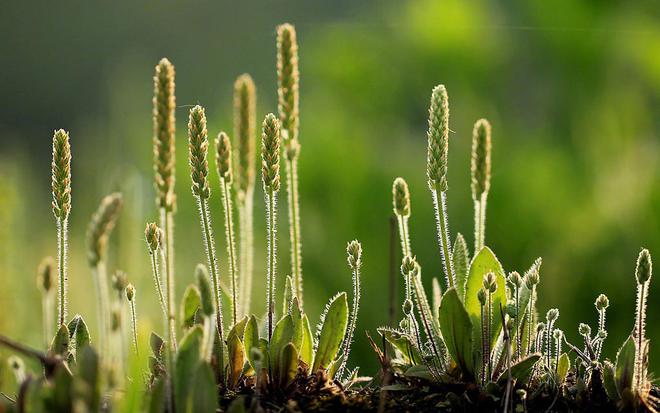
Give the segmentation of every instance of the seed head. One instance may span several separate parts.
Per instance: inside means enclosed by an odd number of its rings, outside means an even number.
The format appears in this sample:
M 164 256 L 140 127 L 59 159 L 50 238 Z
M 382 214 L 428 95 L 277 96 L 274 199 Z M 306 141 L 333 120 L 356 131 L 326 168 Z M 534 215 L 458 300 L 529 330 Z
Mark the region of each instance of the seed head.
M 231 184 L 232 180 L 232 163 L 231 165 L 232 150 L 230 140 L 228 136 L 225 132 L 220 132 L 216 140 L 216 165 L 218 172 L 220 178 L 224 180 L 226 184 Z
M 213 298 L 213 294 L 209 276 L 207 268 L 202 264 L 198 264 L 195 270 L 198 286 L 200 293 L 200 298 L 202 311 L 205 316 L 209 317 L 215 313 L 215 308 Z
M 153 108 L 153 135 L 154 157 L 155 187 L 157 194 L 156 200 L 158 207 L 171 211 L 176 207 L 176 196 L 174 192 L 175 174 L 175 69 L 168 59 L 164 58 L 155 66 Z
M 252 78 L 247 74 L 243 74 L 237 78 L 234 84 L 234 133 L 236 151 L 236 178 L 238 190 L 244 193 L 254 185 L 255 177 L 255 142 L 256 138 L 255 134 L 256 126 L 256 89 Z
M 54 216 L 59 219 L 64 220 L 68 218 L 71 207 L 71 151 L 68 132 L 64 131 L 62 128 L 54 132 L 52 146 L 53 153 L 52 166 L 52 207 Z
M 556 321 L 559 316 L 559 310 L 555 308 L 548 310 L 547 315 L 546 313 L 546 318 L 548 322 L 552 322 Z
M 513 285 L 516 289 L 520 289 L 522 287 L 523 283 L 523 279 L 519 273 L 515 271 L 511 273 L 510 272 L 508 279 L 509 283 Z
M 491 164 L 491 127 L 489 122 L 485 119 L 480 119 L 474 124 L 472 143 L 471 174 L 471 182 L 472 196 L 475 201 L 481 199 L 482 194 L 488 193 L 490 186 Z
M 153 254 L 161 248 L 163 244 L 164 232 L 154 223 L 147 223 L 145 231 L 145 237 L 148 247 L 150 254 Z
M 280 143 L 281 139 L 280 134 L 280 123 L 272 113 L 266 116 L 263 123 L 262 136 L 262 177 L 264 188 L 275 192 L 279 191 L 280 185 Z
M 360 242 L 356 240 L 352 240 L 354 241 L 349 242 L 347 246 L 347 258 L 349 266 L 353 270 L 357 270 L 361 265 L 361 260 L 362 248 Z
M 483 282 L 483 287 L 486 291 L 492 294 L 493 292 L 494 294 L 497 289 L 497 281 L 495 273 L 491 272 L 488 272 L 488 273 L 484 275 Z
M 408 316 L 412 313 L 413 305 L 412 301 L 410 299 L 406 299 L 405 301 L 404 299 L 403 309 L 404 315 Z
M 427 139 L 428 139 L 427 168 L 428 183 L 431 190 L 438 190 L 444 193 L 448 188 L 447 180 L 448 152 L 449 117 L 448 96 L 444 85 L 438 85 L 433 89 L 429 111 Z
M 124 271 L 118 270 L 112 275 L 111 282 L 112 280 L 112 286 L 115 291 L 121 292 L 126 288 L 128 283 L 128 279 L 126 274 Z
M 55 263 L 52 257 L 45 257 L 40 264 L 38 268 L 37 281 L 37 286 L 41 289 L 43 293 L 47 294 L 51 292 L 54 284 L 55 277 Z
M 560 329 L 555 329 L 553 332 L 553 336 L 556 341 L 561 341 L 563 336 L 563 331 Z
M 528 289 L 530 289 L 530 290 L 539 283 L 540 279 L 539 272 L 537 271 L 530 271 L 532 272 L 527 273 L 525 277 L 525 283 Z
M 202 199 L 208 199 L 210 196 L 210 190 L 208 182 L 208 163 L 207 159 L 208 149 L 208 134 L 207 130 L 205 112 L 203 107 L 197 105 L 190 110 L 188 126 L 189 148 L 189 162 L 191 169 L 192 189 L 193 195 Z
M 123 198 L 121 193 L 113 193 L 103 198 L 97 210 L 93 215 L 87 229 L 87 239 L 88 259 L 90 266 L 94 267 L 104 258 L 107 247 L 107 240 L 115 225 L 121 211 L 123 204 Z
M 126 287 L 125 289 L 126 297 L 129 302 L 132 302 L 135 296 L 135 288 L 132 283 L 131 285 L 130 282 Z
M 286 141 L 292 140 L 296 142 L 298 138 L 299 116 L 299 80 L 298 57 L 298 47 L 295 28 L 290 24 L 286 23 L 277 27 L 277 63 L 278 85 L 278 110 L 283 132 L 283 140 Z
M 394 213 L 399 216 L 404 217 L 409 217 L 411 212 L 410 201 L 410 196 L 407 183 L 402 177 L 398 177 L 394 180 L 392 189 L 393 197 L 393 203 Z
M 482 307 L 483 306 L 484 306 L 486 302 L 487 296 L 486 290 L 484 288 L 480 288 L 477 293 L 477 297 Z
M 580 335 L 586 337 L 590 337 L 591 335 L 591 328 L 588 324 L 582 323 L 580 323 L 579 326 L 578 331 Z
M 647 282 L 651 278 L 652 274 L 652 260 L 649 251 L 646 249 L 642 249 L 638 257 L 635 274 L 638 284 L 643 284 Z
M 609 300 L 607 296 L 603 294 L 600 294 L 597 298 L 595 302 L 595 306 L 598 311 L 606 310 L 609 306 Z

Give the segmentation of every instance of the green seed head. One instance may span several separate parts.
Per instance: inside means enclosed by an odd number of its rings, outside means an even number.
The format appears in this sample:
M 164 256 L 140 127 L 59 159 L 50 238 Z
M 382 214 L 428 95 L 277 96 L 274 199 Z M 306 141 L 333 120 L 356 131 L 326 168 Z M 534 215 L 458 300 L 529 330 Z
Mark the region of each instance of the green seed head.
M 580 335 L 586 337 L 590 337 L 591 335 L 591 328 L 588 324 L 582 323 L 580 323 L 579 326 L 578 331 Z
M 448 96 L 444 85 L 438 85 L 433 89 L 429 111 L 427 139 L 428 139 L 427 168 L 428 183 L 431 190 L 436 190 L 444 193 L 448 188 L 447 180 L 448 152 L 449 117 Z
M 51 292 L 54 285 L 55 275 L 55 263 L 52 257 L 45 257 L 40 264 L 38 268 L 37 281 L 37 286 L 41 289 L 43 293 L 48 294 Z
M 129 302 L 132 302 L 135 296 L 135 288 L 132 283 L 131 285 L 130 282 L 126 287 L 125 289 L 126 297 Z
M 477 297 L 482 307 L 483 306 L 484 306 L 486 302 L 487 296 L 486 290 L 484 288 L 480 288 L 477 293 Z
M 263 123 L 262 136 L 262 179 L 265 190 L 277 192 L 280 187 L 280 144 L 281 140 L 280 131 L 280 123 L 276 117 L 271 113 L 266 116 Z
M 509 283 L 513 285 L 516 289 L 520 289 L 522 287 L 523 283 L 523 279 L 519 273 L 515 271 L 511 273 L 510 272 L 508 279 Z
M 87 239 L 88 259 L 90 266 L 94 267 L 104 258 L 107 248 L 107 240 L 115 225 L 121 211 L 123 204 L 123 198 L 121 193 L 113 193 L 103 198 L 97 210 L 93 215 L 87 229 Z
M 116 270 L 111 279 L 113 289 L 118 292 L 122 292 L 126 288 L 128 283 L 128 279 L 126 274 L 125 272 L 120 270 Z
M 193 195 L 202 199 L 208 199 L 210 196 L 210 190 L 208 182 L 208 163 L 207 159 L 208 149 L 208 138 L 207 125 L 204 108 L 197 105 L 190 110 L 188 126 L 189 148 L 189 162 L 191 169 L 192 189 Z
M 209 317 L 215 313 L 215 307 L 213 299 L 213 294 L 209 276 L 207 268 L 202 264 L 198 264 L 195 270 L 198 286 L 200 292 L 201 306 L 202 311 L 205 316 Z
M 471 182 L 472 196 L 475 201 L 481 199 L 482 194 L 488 193 L 490 186 L 491 164 L 491 127 L 489 122 L 485 119 L 480 119 L 475 123 L 473 131 L 472 146 L 471 171 Z
M 231 165 L 232 150 L 230 140 L 228 136 L 225 132 L 220 132 L 216 140 L 216 165 L 218 172 L 220 178 L 230 185 L 232 181 L 232 163 Z
M 497 289 L 497 282 L 496 275 L 492 272 L 488 272 L 488 273 L 484 275 L 483 282 L 483 288 L 492 295 Z
M 407 183 L 402 177 L 398 177 L 394 180 L 392 189 L 393 197 L 393 205 L 394 213 L 399 216 L 404 217 L 409 217 L 411 212 L 410 201 L 410 196 Z
M 646 249 L 642 249 L 638 257 L 636 269 L 635 273 L 638 284 L 643 284 L 647 282 L 651 278 L 652 274 L 652 260 L 649 251 Z
M 290 24 L 286 23 L 277 27 L 277 63 L 278 85 L 278 110 L 282 128 L 283 141 L 287 142 L 290 140 L 297 141 L 298 137 L 299 117 L 299 80 L 298 57 L 298 47 L 295 28 Z
M 548 310 L 547 315 L 546 313 L 546 318 L 548 322 L 553 322 L 557 320 L 559 316 L 559 310 L 555 308 Z
M 362 248 L 360 242 L 356 240 L 352 240 L 354 241 L 349 242 L 347 246 L 347 258 L 349 266 L 353 270 L 357 270 L 361 265 L 361 260 Z
M 163 243 L 164 234 L 162 230 L 154 223 L 148 223 L 145 230 L 145 237 L 150 253 L 153 254 L 160 249 Z
M 54 216 L 59 219 L 64 220 L 68 218 L 71 208 L 71 151 L 68 132 L 64 131 L 62 128 L 54 132 L 52 146 L 53 155 L 52 162 L 52 207 Z
M 155 66 L 153 108 L 153 136 L 154 158 L 155 186 L 157 194 L 156 200 L 158 207 L 171 211 L 175 208 L 176 198 L 174 190 L 175 174 L 175 69 L 168 59 L 164 58 Z
M 595 306 L 598 311 L 602 311 L 608 308 L 609 306 L 609 300 L 607 296 L 603 294 L 600 294 L 597 298 L 595 302 Z
M 244 196 L 248 189 L 254 186 L 255 177 L 256 113 L 256 89 L 252 78 L 247 74 L 243 74 L 237 78 L 234 84 L 234 133 L 236 152 L 236 174 L 237 188 L 242 192 Z

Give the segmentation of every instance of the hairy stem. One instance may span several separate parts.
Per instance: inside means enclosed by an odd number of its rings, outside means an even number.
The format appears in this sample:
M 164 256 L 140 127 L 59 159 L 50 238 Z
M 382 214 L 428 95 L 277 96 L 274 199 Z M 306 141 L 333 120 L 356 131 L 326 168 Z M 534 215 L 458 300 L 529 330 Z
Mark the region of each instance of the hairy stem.
M 229 259 L 229 271 L 231 286 L 232 302 L 233 300 L 232 311 L 232 325 L 236 324 L 238 317 L 238 307 L 239 303 L 238 299 L 237 276 L 236 252 L 234 234 L 234 226 L 232 210 L 231 194 L 230 185 L 224 179 L 220 179 L 221 190 L 225 219 L 227 251 Z
M 484 247 L 485 243 L 485 232 L 486 212 L 487 198 L 488 192 L 481 193 L 480 199 L 474 201 L 474 213 L 475 249 L 474 254 L 476 255 Z
M 139 352 L 137 334 L 137 325 L 136 306 L 135 297 L 129 302 L 131 316 L 132 337 L 135 353 L 139 357 Z
M 252 272 L 253 266 L 253 201 L 254 191 L 251 186 L 244 194 L 244 199 L 239 202 L 238 210 L 239 218 L 239 239 L 240 267 L 239 271 L 240 277 L 239 283 L 241 307 L 241 317 L 250 314 L 252 282 L 253 276 Z
M 109 318 L 110 314 L 109 299 L 107 280 L 107 273 L 105 261 L 99 261 L 92 269 L 92 273 L 97 293 L 97 305 L 99 329 L 100 355 L 101 360 L 106 361 L 108 360 L 108 346 L 110 335 L 110 329 Z
M 446 192 L 441 192 L 439 200 L 437 190 L 433 189 L 432 192 L 439 243 L 443 269 L 446 276 L 448 287 L 450 288 L 454 286 L 455 282 L 453 271 L 453 265 L 451 257 L 451 251 L 449 245 L 449 235 L 446 205 Z
M 162 249 L 163 257 L 163 263 L 165 271 L 166 308 L 167 328 L 169 331 L 171 348 L 175 351 L 177 346 L 176 341 L 175 301 L 174 262 L 173 229 L 173 213 L 164 208 L 160 208 L 160 220 L 164 233 L 164 244 Z
M 646 315 L 646 301 L 648 292 L 646 287 L 647 287 L 648 282 L 638 284 L 636 314 L 636 323 L 634 337 L 636 341 L 635 363 L 633 383 L 633 388 L 637 390 L 641 389 L 645 383 L 646 377 L 644 370 L 645 321 Z
M 68 282 L 67 273 L 68 232 L 68 218 L 57 218 L 58 251 L 58 326 L 65 324 L 67 315 L 67 286 Z
M 530 354 L 532 350 L 533 332 L 535 327 L 533 324 L 534 299 L 535 295 L 535 286 L 532 286 L 529 299 L 528 310 L 526 314 L 528 331 L 527 350 L 527 354 Z
M 268 189 L 266 196 L 267 227 L 268 237 L 268 245 L 267 249 L 268 257 L 267 282 L 267 309 L 268 313 L 267 328 L 269 342 L 272 337 L 275 307 L 275 290 L 277 254 L 276 220 L 277 216 L 277 201 L 276 192 L 272 189 Z
M 359 267 L 353 270 L 353 302 L 351 315 L 349 321 L 349 323 L 343 345 L 343 359 L 341 365 L 337 371 L 336 375 L 340 380 L 342 377 L 348 360 L 357 320 L 360 300 L 360 270 Z
M 43 329 L 45 345 L 45 348 L 49 348 L 51 338 L 53 337 L 52 324 L 53 319 L 52 308 L 52 293 L 44 293 L 42 296 L 42 307 Z
M 298 169 L 298 156 L 294 155 L 290 160 L 288 156 L 286 157 L 287 173 L 287 191 L 290 235 L 291 245 L 291 270 L 294 282 L 294 295 L 298 297 L 299 304 L 302 309 L 303 305 L 303 287 L 301 245 L 299 207 L 298 184 L 297 167 Z

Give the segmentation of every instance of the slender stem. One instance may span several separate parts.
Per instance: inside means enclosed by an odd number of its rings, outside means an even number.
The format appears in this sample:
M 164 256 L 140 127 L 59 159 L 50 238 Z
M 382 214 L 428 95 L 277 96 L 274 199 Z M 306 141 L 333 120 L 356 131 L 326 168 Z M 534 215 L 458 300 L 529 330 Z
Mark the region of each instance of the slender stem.
M 269 342 L 272 336 L 273 326 L 273 321 L 275 309 L 275 286 L 277 254 L 276 219 L 277 210 L 276 205 L 277 199 L 275 190 L 268 189 L 266 196 L 267 222 L 268 242 L 267 298 L 268 320 L 267 324 L 268 336 Z
M 533 326 L 533 316 L 534 306 L 535 286 L 532 286 L 532 289 L 530 293 L 529 303 L 529 307 L 526 315 L 527 317 L 528 336 L 527 345 L 527 354 L 531 354 L 533 335 L 533 331 L 535 326 Z
M 67 309 L 67 285 L 68 281 L 67 274 L 67 253 L 68 247 L 67 243 L 68 233 L 68 218 L 57 218 L 58 248 L 58 273 L 59 277 L 58 290 L 58 327 L 66 323 Z
M 520 293 L 519 289 L 516 285 L 515 290 L 515 300 L 516 316 L 514 325 L 515 329 L 514 333 L 516 345 L 516 360 L 519 360 L 521 356 L 521 348 L 522 344 L 521 335 L 519 330 L 520 324 L 520 296 L 519 298 Z
M 235 246 L 234 231 L 230 185 L 224 179 L 220 179 L 221 190 L 222 194 L 225 219 L 226 238 L 228 258 L 229 258 L 229 271 L 231 283 L 232 305 L 232 325 L 235 325 L 238 319 L 237 311 L 239 303 L 238 299 L 237 276 L 236 250 Z
M 394 216 L 391 216 L 389 222 L 389 298 L 388 325 L 393 325 L 396 317 L 397 286 L 396 277 L 397 272 L 396 265 L 397 260 L 396 257 L 396 220 Z
M 643 349 L 644 343 L 644 331 L 646 303 L 646 298 L 647 294 L 646 287 L 646 282 L 638 285 L 638 294 L 636 314 L 637 316 L 635 337 L 636 343 L 635 360 L 635 364 L 633 382 L 633 388 L 639 390 L 642 386 L 645 379 L 645 375 L 643 371 L 644 357 L 644 353 Z
M 99 325 L 99 335 L 101 360 L 107 360 L 108 354 L 108 342 L 110 334 L 109 314 L 110 316 L 109 300 L 106 265 L 104 261 L 99 261 L 92 269 L 93 277 L 97 293 L 97 306 Z
M 164 330 L 168 331 L 167 316 L 167 310 L 166 303 L 163 292 L 158 261 L 158 256 L 155 252 L 150 254 L 151 260 L 152 272 L 161 308 L 165 322 Z
M 482 387 L 486 382 L 486 367 L 487 363 L 486 358 L 487 351 L 486 346 L 486 322 L 485 318 L 484 305 L 480 305 L 481 332 L 482 344 L 482 362 L 481 375 Z
M 45 348 L 48 348 L 50 344 L 50 340 L 53 338 L 52 325 L 53 318 L 52 309 L 52 292 L 47 292 L 42 295 L 42 306 L 43 328 L 44 338 L 45 344 Z
M 342 363 L 337 371 L 336 376 L 340 379 L 342 378 L 348 359 L 350 351 L 357 320 L 360 298 L 360 270 L 359 267 L 353 270 L 353 285 L 354 289 L 353 294 L 353 302 L 351 316 L 349 320 L 349 324 L 343 345 L 343 358 Z
M 165 237 L 164 248 L 162 249 L 165 274 L 166 305 L 167 311 L 167 320 L 170 337 L 170 343 L 171 347 L 175 352 L 177 347 L 176 340 L 175 302 L 174 261 L 173 232 L 173 216 L 171 211 L 167 211 L 165 208 L 161 208 L 160 215 L 161 226 L 164 230 Z
M 214 296 L 216 311 L 216 322 L 218 337 L 219 349 L 220 353 L 218 359 L 218 367 L 222 383 L 224 383 L 224 351 L 223 328 L 221 292 L 217 267 L 217 261 L 209 211 L 208 210 L 208 200 L 197 198 L 200 215 L 202 228 L 203 240 L 211 273 L 211 279 L 215 294 Z
M 435 189 L 430 192 L 432 192 L 439 243 L 443 269 L 446 276 L 449 288 L 453 287 L 455 283 L 453 269 L 453 265 L 451 257 L 451 251 L 449 245 L 449 235 L 447 214 L 446 207 L 446 192 L 441 192 L 439 201 L 437 192 Z
M 474 254 L 476 255 L 483 248 L 485 244 L 485 232 L 486 212 L 487 198 L 488 192 L 481 193 L 480 199 L 474 201 L 474 218 L 475 250 Z
M 136 305 L 136 297 L 133 297 L 129 304 L 130 306 L 131 316 L 132 336 L 135 353 L 139 356 L 138 342 L 137 335 L 137 328 Z
M 299 207 L 298 184 L 297 170 L 298 158 L 296 154 L 292 158 L 286 157 L 287 173 L 287 184 L 290 234 L 291 244 L 291 258 L 292 274 L 294 281 L 294 286 L 295 290 L 294 295 L 298 297 L 300 307 L 302 308 L 303 302 L 302 267 L 300 226 Z
M 492 370 L 490 353 L 491 335 L 492 313 L 492 294 L 488 291 L 487 298 L 487 309 L 486 332 L 486 340 L 485 355 L 487 362 L 487 377 L 489 381 L 492 376 Z

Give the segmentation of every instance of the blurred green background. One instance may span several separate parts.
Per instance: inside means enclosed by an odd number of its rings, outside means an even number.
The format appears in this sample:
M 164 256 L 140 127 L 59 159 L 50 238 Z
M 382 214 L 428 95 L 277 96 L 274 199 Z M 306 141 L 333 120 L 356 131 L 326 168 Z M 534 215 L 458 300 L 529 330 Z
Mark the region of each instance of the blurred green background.
M 4 2 L 0 16 L 0 266 L 0 332 L 36 346 L 42 343 L 39 293 L 35 286 L 36 267 L 43 256 L 56 254 L 55 225 L 50 206 L 50 166 L 52 130 L 62 127 L 70 131 L 73 148 L 73 203 L 70 248 L 70 314 L 83 313 L 95 333 L 95 299 L 84 253 L 84 228 L 102 196 L 117 189 L 124 193 L 126 206 L 111 242 L 110 268 L 123 268 L 137 287 L 141 330 L 161 329 L 143 233 L 145 222 L 157 220 L 152 182 L 151 106 L 153 66 L 164 55 L 176 65 L 177 75 L 177 288 L 179 296 L 193 277 L 194 264 L 205 259 L 188 174 L 185 124 L 190 106 L 199 103 L 207 108 L 210 135 L 231 129 L 232 82 L 239 73 L 250 72 L 258 87 L 258 119 L 276 108 L 275 25 L 287 21 L 297 26 L 301 60 L 301 145 L 300 177 L 306 309 L 315 323 L 324 304 L 336 291 L 352 289 L 345 258 L 346 242 L 356 237 L 363 243 L 363 299 L 350 366 L 360 364 L 365 374 L 373 374 L 377 365 L 363 334 L 387 323 L 388 221 L 391 211 L 391 182 L 397 175 L 406 178 L 412 192 L 411 238 L 430 290 L 430 277 L 439 275 L 440 267 L 431 200 L 425 177 L 427 110 L 432 86 L 442 82 L 449 90 L 451 114 L 449 215 L 452 239 L 459 230 L 472 246 L 472 204 L 469 187 L 470 140 L 473 121 L 486 116 L 493 125 L 493 174 L 485 239 L 508 270 L 526 271 L 536 257 L 543 256 L 539 309 L 560 308 L 559 326 L 576 342 L 578 321 L 595 323 L 594 299 L 601 291 L 611 298 L 605 354 L 611 358 L 632 327 L 635 295 L 634 264 L 642 245 L 660 255 L 660 138 L 660 11 L 656 1 L 635 1 L 516 0 L 511 2 L 442 0 L 356 2 L 328 1 Z M 256 254 L 255 313 L 265 309 L 264 277 L 265 223 L 260 192 L 256 193 Z M 659 284 L 653 282 L 648 316 L 649 338 L 660 343 Z M 280 215 L 280 283 L 289 266 L 286 207 L 283 200 Z M 223 270 L 226 263 L 217 183 L 214 179 L 213 215 Z M 657 372 L 660 354 L 652 345 L 650 359 Z

